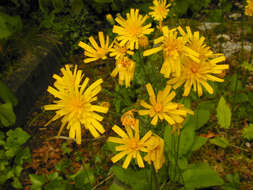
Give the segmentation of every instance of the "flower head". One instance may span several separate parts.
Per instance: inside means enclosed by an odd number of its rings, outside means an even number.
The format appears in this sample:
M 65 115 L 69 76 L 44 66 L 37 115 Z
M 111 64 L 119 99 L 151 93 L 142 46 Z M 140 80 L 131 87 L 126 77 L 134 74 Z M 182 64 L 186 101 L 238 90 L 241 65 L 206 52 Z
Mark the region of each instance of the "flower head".
M 137 112 L 141 115 L 148 115 L 152 118 L 151 123 L 153 125 L 157 125 L 158 119 L 158 118 L 161 120 L 165 119 L 170 125 L 173 125 L 177 123 L 182 123 L 186 117 L 187 113 L 192 114 L 194 113 L 190 110 L 186 109 L 180 104 L 172 102 L 170 101 L 175 97 L 176 93 L 174 91 L 170 93 L 171 87 L 172 86 L 167 85 L 163 91 L 158 91 L 157 98 L 156 97 L 153 89 L 150 83 L 149 82 L 146 86 L 149 96 L 149 100 L 151 104 L 151 105 L 142 100 L 140 103 L 147 110 L 140 110 Z
M 90 57 L 83 60 L 85 61 L 83 62 L 87 63 L 95 61 L 101 59 L 105 59 L 107 58 L 106 54 L 108 53 L 110 49 L 109 44 L 109 36 L 106 36 L 106 41 L 103 32 L 99 32 L 98 34 L 100 45 L 100 46 L 98 45 L 96 41 L 95 41 L 93 36 L 89 37 L 89 40 L 91 44 L 93 47 L 92 47 L 85 43 L 81 41 L 80 41 L 78 45 L 84 49 L 84 55 Z
M 125 82 L 125 86 L 128 87 L 130 86 L 130 81 L 133 79 L 134 75 L 135 66 L 135 62 L 127 57 L 123 57 L 123 58 L 116 60 L 116 66 L 114 70 L 112 71 L 111 76 L 114 77 L 118 74 L 119 74 L 119 84 L 122 85 L 124 80 Z
M 137 163 L 140 168 L 143 168 L 144 166 L 143 160 L 140 154 L 140 152 L 147 152 L 146 144 L 147 140 L 151 137 L 152 133 L 153 132 L 149 131 L 140 139 L 139 132 L 139 120 L 136 120 L 136 125 L 135 130 L 128 126 L 125 127 L 126 131 L 126 132 L 116 125 L 113 126 L 113 131 L 118 134 L 121 138 L 115 137 L 110 137 L 109 136 L 108 141 L 120 144 L 119 146 L 116 146 L 116 151 L 121 152 L 117 154 L 111 159 L 113 163 L 115 163 L 121 159 L 125 156 L 126 156 L 126 158 L 123 163 L 122 167 L 126 169 L 130 163 L 133 158 L 137 160 Z M 134 135 L 133 132 L 133 130 L 134 131 Z
M 247 0 L 247 6 L 245 8 L 245 14 L 249 16 L 253 16 L 253 0 Z
M 140 37 L 151 33 L 154 29 L 150 28 L 151 26 L 151 24 L 150 24 L 143 26 L 144 23 L 148 17 L 147 15 L 145 16 L 139 15 L 139 9 L 131 9 L 129 14 L 128 12 L 127 15 L 127 19 L 125 19 L 120 16 L 119 16 L 114 20 L 121 26 L 115 25 L 114 25 L 113 29 L 113 33 L 117 33 L 119 35 L 118 38 L 121 42 L 119 43 L 122 45 L 126 45 L 124 44 L 129 43 L 130 47 L 131 50 L 140 48 L 139 47 L 139 43 L 138 42 Z
M 171 5 L 170 3 L 168 4 L 167 5 L 167 0 L 153 0 L 153 6 L 149 7 L 153 11 L 148 14 L 150 15 L 155 19 L 153 20 L 159 21 L 163 21 L 167 16 L 169 11 L 168 7 L 172 6 Z
M 199 53 L 199 61 L 195 61 L 195 60 L 184 57 L 184 62 L 180 77 L 175 76 L 170 80 L 168 82 L 169 85 L 173 85 L 173 88 L 177 88 L 184 84 L 184 91 L 183 96 L 188 96 L 193 86 L 194 91 L 197 91 L 199 97 L 203 94 L 202 86 L 204 86 L 207 91 L 211 94 L 213 94 L 213 88 L 209 85 L 207 81 L 210 80 L 210 81 L 223 82 L 224 80 L 212 75 L 221 74 L 224 70 L 229 68 L 227 64 L 217 65 L 217 63 L 225 61 L 225 56 L 222 54 L 216 54 L 212 52 L 208 46 L 204 44 L 204 37 L 200 37 L 199 32 L 194 32 L 193 35 L 189 27 L 186 27 L 187 33 L 182 30 L 182 28 L 178 28 L 181 34 L 187 38 L 189 42 L 189 47 L 198 53 Z
M 145 155 L 144 160 L 148 162 L 150 165 L 153 162 L 156 172 L 160 169 L 165 161 L 164 152 L 164 142 L 162 138 L 161 138 L 157 135 L 152 135 L 149 139 L 146 144 L 147 146 L 148 151 L 146 157 Z
M 103 117 L 94 112 L 107 113 L 108 109 L 109 108 L 97 105 L 92 105 L 91 103 L 97 100 L 97 95 L 101 90 L 101 84 L 104 80 L 99 79 L 88 87 L 87 86 L 89 79 L 87 78 L 83 81 L 84 76 L 81 70 L 77 70 L 77 66 L 76 65 L 73 74 L 67 65 L 61 69 L 63 77 L 57 75 L 53 75 L 56 80 L 55 84 L 55 88 L 49 86 L 47 91 L 53 95 L 58 99 L 54 101 L 54 104 L 44 106 L 44 110 L 55 110 L 56 114 L 46 125 L 47 127 L 51 122 L 61 118 L 62 123 L 61 128 L 58 134 L 58 136 L 66 125 L 69 130 L 69 136 L 76 139 L 77 144 L 81 144 L 81 127 L 82 125 L 91 132 L 94 137 L 98 137 L 100 134 L 98 133 L 104 133 L 105 131 L 103 127 L 100 123 L 103 119 Z M 67 84 L 62 86 L 58 84 Z
M 160 71 L 160 73 L 164 74 L 164 77 L 169 78 L 172 73 L 178 76 L 180 75 L 182 66 L 182 58 L 185 56 L 190 58 L 198 62 L 198 58 L 199 54 L 191 49 L 191 48 L 187 47 L 187 40 L 184 36 L 178 37 L 178 33 L 176 28 L 169 30 L 167 26 L 162 28 L 163 36 L 160 37 L 154 40 L 154 44 L 161 45 L 157 47 L 144 51 L 144 56 L 147 56 L 158 52 L 162 50 L 163 52 L 164 62 Z
M 133 51 L 129 50 L 129 46 L 128 44 L 122 45 L 120 45 L 116 40 L 113 44 L 113 46 L 110 50 L 111 53 L 109 54 L 112 58 L 114 55 L 116 60 L 117 60 L 122 58 L 128 55 L 133 55 L 134 53 Z

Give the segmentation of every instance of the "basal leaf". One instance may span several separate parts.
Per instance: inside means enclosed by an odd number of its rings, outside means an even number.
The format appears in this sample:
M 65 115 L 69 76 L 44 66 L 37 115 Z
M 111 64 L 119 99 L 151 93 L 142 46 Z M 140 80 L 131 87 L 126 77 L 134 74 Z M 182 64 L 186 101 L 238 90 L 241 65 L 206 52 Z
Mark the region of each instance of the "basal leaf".
M 14 112 L 13 113 L 13 108 L 11 103 L 9 102 L 8 102 L 4 104 L 0 104 L 0 120 L 3 126 L 7 127 L 15 124 L 16 120 L 16 116 Z
M 204 137 L 198 136 L 196 136 L 192 147 L 192 151 L 196 151 L 197 150 L 206 143 L 208 139 Z
M 242 132 L 242 137 L 248 139 L 249 140 L 253 140 L 253 124 L 249 124 L 249 126 L 244 128 Z
M 205 163 L 202 163 L 198 164 L 192 164 L 184 173 L 183 171 L 183 176 L 185 187 L 194 188 L 204 188 L 208 187 L 221 185 L 224 183 L 222 179 L 222 178 L 219 177 L 217 173 L 208 166 L 209 165 Z
M 30 189 L 33 190 L 38 190 L 42 189 L 42 187 L 46 182 L 46 178 L 45 174 L 40 175 L 30 174 L 29 175 L 30 179 L 32 183 L 32 185 Z
M 205 125 L 208 121 L 210 117 L 210 113 L 209 110 L 205 109 L 198 109 L 194 111 L 194 115 L 192 116 L 193 120 L 192 121 L 195 126 L 195 129 L 198 129 Z
M 179 156 L 182 156 L 188 154 L 191 150 L 194 143 L 195 135 L 195 130 L 194 125 L 190 124 L 186 125 L 185 125 L 181 132 L 181 134 L 179 146 Z M 174 135 L 176 135 L 175 133 Z M 177 143 L 176 141 L 175 143 Z
M 231 112 L 230 108 L 227 104 L 224 98 L 222 97 L 221 97 L 218 104 L 217 109 L 217 117 L 219 125 L 223 128 L 229 129 L 228 128 L 230 127 L 231 119 Z
M 5 103 L 9 102 L 14 106 L 16 106 L 18 102 L 17 98 L 15 96 L 7 86 L 1 81 L 0 82 L 0 97 Z
M 223 148 L 227 148 L 225 147 L 229 146 L 229 142 L 226 138 L 222 137 L 215 137 L 214 139 L 210 139 L 209 142 L 218 146 L 222 147 Z

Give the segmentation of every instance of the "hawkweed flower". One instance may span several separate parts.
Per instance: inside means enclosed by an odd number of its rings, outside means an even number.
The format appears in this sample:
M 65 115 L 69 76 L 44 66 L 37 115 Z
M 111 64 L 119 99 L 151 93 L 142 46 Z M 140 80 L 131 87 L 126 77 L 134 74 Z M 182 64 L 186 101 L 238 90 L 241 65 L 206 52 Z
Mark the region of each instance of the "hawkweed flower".
M 147 109 L 143 110 L 139 110 L 138 113 L 141 115 L 148 115 L 152 118 L 151 123 L 153 125 L 157 125 L 158 119 L 162 120 L 164 119 L 171 125 L 183 123 L 184 119 L 185 119 L 187 114 L 194 114 L 191 110 L 184 108 L 184 105 L 182 108 L 182 104 L 175 103 L 170 101 L 175 97 L 176 93 L 174 91 L 170 92 L 171 88 L 171 86 L 167 85 L 163 91 L 158 91 L 157 98 L 152 87 L 150 83 L 149 82 L 146 86 L 149 96 L 149 100 L 151 104 L 151 105 L 147 103 L 143 100 L 141 100 L 140 104 L 145 108 Z
M 245 14 L 249 16 L 253 16 L 253 0 L 247 0 L 247 5 L 245 7 Z
M 127 18 L 125 19 L 120 16 L 119 16 L 114 20 L 121 26 L 115 25 L 114 25 L 113 29 L 113 33 L 117 33 L 119 35 L 118 38 L 120 42 L 121 45 L 125 45 L 125 44 L 129 43 L 130 47 L 131 50 L 140 48 L 139 47 L 139 40 L 142 36 L 150 34 L 155 29 L 151 28 L 151 24 L 144 25 L 145 22 L 148 17 L 147 15 L 143 16 L 139 14 L 139 9 L 132 9 L 129 11 L 131 12 L 126 15 Z
M 102 90 L 101 83 L 104 81 L 101 79 L 97 80 L 88 87 L 89 78 L 86 77 L 83 81 L 84 76 L 81 70 L 77 70 L 77 66 L 76 65 L 73 74 L 68 65 L 60 71 L 63 73 L 63 77 L 58 76 L 54 75 L 56 80 L 54 87 L 49 86 L 47 90 L 53 96 L 58 99 L 54 101 L 54 104 L 44 106 L 44 110 L 54 110 L 56 114 L 46 125 L 47 126 L 52 122 L 56 120 L 61 118 L 62 123 L 58 136 L 66 125 L 69 132 L 69 137 L 75 139 L 76 139 L 77 144 L 81 144 L 81 127 L 83 126 L 90 131 L 92 135 L 96 138 L 106 131 L 100 123 L 104 118 L 95 112 L 107 113 L 108 108 L 103 106 L 98 105 L 94 105 L 91 103 L 97 100 L 97 94 Z M 62 86 L 57 84 L 63 84 L 67 84 Z
M 85 56 L 90 57 L 85 59 L 84 58 L 84 63 L 87 63 L 95 61 L 100 59 L 104 59 L 103 60 L 107 58 L 107 56 L 106 56 L 110 49 L 109 42 L 109 36 L 106 36 L 106 40 L 103 33 L 104 32 L 99 32 L 98 35 L 100 46 L 98 45 L 93 36 L 89 37 L 89 41 L 93 47 L 89 46 L 89 45 L 81 41 L 79 42 L 78 46 L 82 47 L 85 50 L 84 53 Z
M 135 109 L 131 109 L 133 110 L 130 110 L 124 113 L 121 117 L 121 122 L 123 126 L 128 127 L 130 126 L 132 129 L 135 129 L 136 121 L 135 116 L 134 118 L 134 113 L 132 113 L 136 110 Z
M 145 36 L 140 37 L 138 42 L 140 47 L 143 48 L 147 48 L 149 44 L 149 40 L 147 36 L 143 35 Z
M 133 51 L 129 50 L 129 44 L 121 45 L 116 41 L 118 40 L 115 40 L 113 44 L 113 46 L 110 50 L 110 54 L 108 54 L 112 57 L 116 56 L 115 57 L 116 61 L 117 60 L 127 56 L 128 55 L 133 55 L 134 53 Z
M 137 163 L 140 168 L 144 168 L 144 164 L 140 152 L 146 152 L 148 151 L 146 147 L 147 140 L 151 137 L 152 133 L 153 132 L 149 131 L 140 139 L 139 132 L 139 120 L 136 120 L 135 130 L 128 126 L 125 127 L 126 131 L 126 132 L 116 125 L 113 126 L 112 130 L 120 136 L 121 137 L 109 137 L 107 141 L 112 142 L 119 144 L 115 149 L 119 153 L 112 157 L 112 162 L 115 163 L 121 159 L 125 156 L 126 156 L 126 158 L 123 163 L 122 167 L 126 169 L 129 165 L 132 159 L 136 159 Z
M 169 7 L 172 5 L 169 3 L 167 5 L 167 0 L 153 0 L 153 6 L 149 7 L 149 8 L 153 11 L 149 12 L 149 15 L 153 17 L 154 20 L 159 21 L 159 22 L 164 20 L 168 15 L 169 11 Z
M 187 40 L 186 38 L 182 36 L 178 37 L 178 33 L 176 28 L 169 30 L 167 26 L 162 28 L 163 36 L 160 37 L 154 40 L 154 44 L 158 45 L 160 46 L 144 51 L 143 55 L 146 56 L 156 53 L 160 51 L 163 51 L 164 62 L 160 71 L 164 76 L 164 77 L 169 78 L 172 73 L 176 75 L 176 76 L 180 76 L 181 72 L 182 62 L 182 58 L 185 56 L 190 58 L 198 62 L 199 60 L 198 58 L 199 54 L 187 46 Z
M 180 27 L 179 29 L 180 33 L 188 39 L 190 48 L 199 53 L 199 62 L 195 61 L 184 56 L 184 64 L 180 77 L 174 76 L 174 78 L 170 79 L 168 82 L 169 85 L 173 85 L 174 90 L 184 84 L 184 91 L 183 96 L 188 96 L 193 86 L 193 91 L 198 93 L 198 96 L 202 96 L 203 92 L 202 85 L 206 89 L 208 93 L 213 94 L 213 88 L 209 85 L 207 81 L 223 82 L 224 80 L 215 76 L 221 74 L 224 70 L 229 68 L 229 65 L 223 64 L 218 65 L 217 63 L 224 62 L 226 57 L 222 54 L 216 54 L 211 51 L 209 47 L 204 44 L 204 37 L 200 37 L 199 32 L 194 32 L 193 35 L 191 31 L 188 27 L 186 34 Z
M 161 138 L 157 135 L 152 135 L 149 139 L 146 144 L 148 150 L 147 154 L 144 158 L 144 160 L 148 162 L 150 165 L 153 162 L 154 167 L 157 173 L 160 168 L 161 168 L 165 161 L 164 152 L 164 142 L 162 138 Z
M 125 86 L 128 87 L 130 86 L 130 83 L 134 76 L 135 64 L 135 62 L 127 57 L 123 57 L 123 58 L 116 60 L 116 66 L 114 70 L 112 71 L 111 76 L 114 77 L 118 74 L 119 74 L 118 80 L 120 85 L 122 85 L 125 80 Z

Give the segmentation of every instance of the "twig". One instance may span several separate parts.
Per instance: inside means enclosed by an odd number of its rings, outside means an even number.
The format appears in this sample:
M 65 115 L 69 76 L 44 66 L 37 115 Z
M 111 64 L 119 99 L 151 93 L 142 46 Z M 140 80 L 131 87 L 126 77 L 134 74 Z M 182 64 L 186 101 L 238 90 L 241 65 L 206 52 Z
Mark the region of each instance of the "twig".
M 102 181 L 93 187 L 92 190 L 94 190 L 99 186 L 103 184 L 114 176 L 114 174 L 111 174 Z

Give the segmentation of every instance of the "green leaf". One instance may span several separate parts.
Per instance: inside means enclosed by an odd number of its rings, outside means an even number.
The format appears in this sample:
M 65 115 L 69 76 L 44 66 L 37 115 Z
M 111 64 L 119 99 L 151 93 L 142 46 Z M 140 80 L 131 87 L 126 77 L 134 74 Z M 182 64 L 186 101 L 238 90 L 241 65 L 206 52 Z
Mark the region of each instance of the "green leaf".
M 115 183 L 111 184 L 111 186 L 109 188 L 109 190 L 125 190 L 125 188 L 124 188 L 119 185 Z
M 196 136 L 192 147 L 192 151 L 195 151 L 202 147 L 207 141 L 208 139 L 204 137 L 198 136 Z
M 193 164 L 184 172 L 183 173 L 183 177 L 186 189 L 191 188 L 204 188 L 208 187 L 221 185 L 224 183 L 222 179 L 219 177 L 217 173 L 208 166 L 209 165 L 205 163 L 201 163 L 199 164 Z
M 22 30 L 22 21 L 20 17 L 21 16 L 10 16 L 2 12 L 0 12 L 0 40 L 2 39 L 6 39 L 13 35 L 14 33 L 19 32 Z
M 73 13 L 77 15 L 79 14 L 84 7 L 83 1 L 81 0 L 73 0 L 71 4 L 72 10 Z
M 229 174 L 226 175 L 226 180 L 227 178 L 228 183 L 224 184 L 222 188 L 225 190 L 236 190 L 240 189 L 240 179 L 238 173 L 237 173 L 233 175 Z
M 8 138 L 7 139 L 5 146 L 4 144 L 6 151 L 7 149 L 6 154 L 7 157 L 14 157 L 18 150 L 19 152 L 20 146 L 22 146 L 30 137 L 31 136 L 20 128 L 16 128 L 15 130 L 9 130 L 7 133 Z
M 172 128 L 168 125 L 165 126 L 164 135 L 164 139 L 163 137 L 165 145 L 165 146 L 164 148 L 166 153 L 168 153 L 172 151 L 171 147 L 172 141 L 172 136 L 171 131 L 172 133 Z
M 195 129 L 193 124 L 187 124 L 187 126 L 186 124 L 181 132 L 181 134 L 179 146 L 179 155 L 180 157 L 184 155 L 187 155 L 191 150 L 194 142 L 195 136 Z
M 0 104 L 0 120 L 3 125 L 3 126 L 7 127 L 15 124 L 16 120 L 16 116 L 14 112 L 13 113 L 13 108 L 11 103 L 9 101 L 8 103 L 2 104 Z
M 225 100 L 222 95 L 219 101 L 217 108 L 217 117 L 219 125 L 223 128 L 229 129 L 228 128 L 230 127 L 231 119 L 231 111 Z
M 9 88 L 1 81 L 0 82 L 0 97 L 5 103 L 9 102 L 14 106 L 16 106 L 18 102 L 17 98 L 15 96 Z
M 138 170 L 134 170 L 130 168 L 126 169 L 121 168 L 123 167 L 113 166 L 112 169 L 113 172 L 118 179 L 124 183 L 128 185 L 130 185 L 133 190 L 143 190 L 150 189 L 150 182 L 147 180 L 150 179 L 150 171 L 149 171 L 146 169 Z
M 240 65 L 241 67 L 249 71 L 253 72 L 253 65 L 248 63 L 249 62 L 244 61 L 243 64 Z
M 198 109 L 194 111 L 194 116 L 193 114 L 191 122 L 195 125 L 195 129 L 198 129 L 205 125 L 208 121 L 210 117 L 210 113 L 209 110 L 203 109 Z
M 51 181 L 45 186 L 45 190 L 67 190 L 67 186 L 66 183 L 63 183 L 66 181 L 54 180 L 52 181 Z
M 215 137 L 214 139 L 210 139 L 209 142 L 218 146 L 222 147 L 223 148 L 227 148 L 225 147 L 229 146 L 229 142 L 226 138 L 222 137 Z
M 243 89 L 241 80 L 239 80 L 237 74 L 233 74 L 231 78 L 230 77 L 230 81 L 229 90 L 232 91 L 237 91 L 237 92 Z
M 248 139 L 249 140 L 253 140 L 253 124 L 249 124 L 249 126 L 244 128 L 243 129 L 242 133 L 242 137 Z
M 29 175 L 30 179 L 32 183 L 32 185 L 30 189 L 33 190 L 38 190 L 42 189 L 42 187 L 46 182 L 46 178 L 45 174 L 40 175 L 30 174 Z
M 93 170 L 90 168 L 89 164 L 85 164 L 82 169 L 81 169 L 76 173 L 69 177 L 72 179 L 74 179 L 75 183 L 75 187 L 78 188 L 82 188 L 82 186 L 89 185 L 90 187 L 95 183 L 95 179 Z
M 52 0 L 52 3 L 54 7 L 54 11 L 53 9 L 54 13 L 57 13 L 61 11 L 64 7 L 64 1 L 62 0 Z
M 14 177 L 13 180 L 13 182 L 11 183 L 14 188 L 18 189 L 22 189 L 23 187 L 21 183 L 17 177 Z

